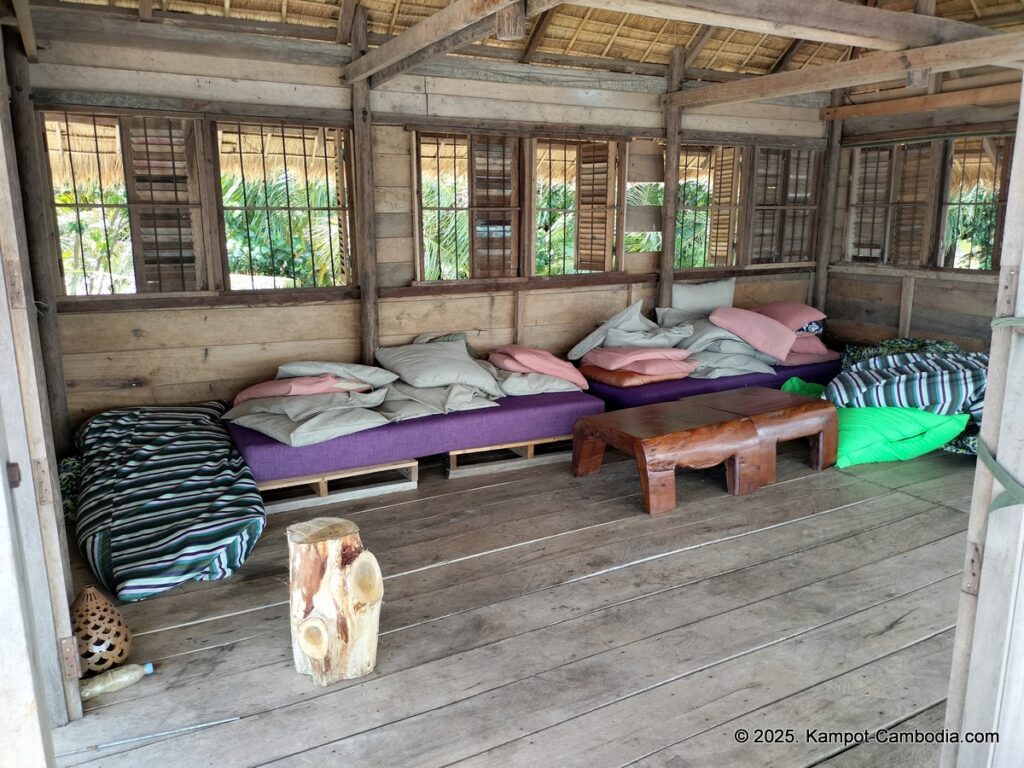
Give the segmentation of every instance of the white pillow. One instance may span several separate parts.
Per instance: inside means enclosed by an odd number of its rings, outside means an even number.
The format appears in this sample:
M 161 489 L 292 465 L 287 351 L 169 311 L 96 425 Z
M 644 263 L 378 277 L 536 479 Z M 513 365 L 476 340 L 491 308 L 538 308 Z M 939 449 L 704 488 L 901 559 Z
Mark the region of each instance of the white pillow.
M 579 360 L 590 351 L 604 345 L 609 329 L 616 328 L 623 331 L 647 331 L 658 330 L 658 325 L 642 315 L 642 300 L 628 307 L 608 320 L 578 343 L 567 355 L 568 360 Z
M 327 373 L 343 379 L 355 379 L 364 382 L 374 388 L 385 386 L 399 378 L 395 373 L 375 366 L 369 366 L 352 363 L 313 361 L 303 361 L 283 364 L 278 369 L 276 379 L 319 375 Z
M 487 394 L 497 398 L 502 396 L 502 392 L 496 380 L 475 362 L 468 354 L 466 344 L 460 341 L 450 341 L 379 348 L 376 352 L 376 358 L 381 365 L 398 375 L 405 382 L 415 387 L 442 387 L 458 384 L 474 387 Z
M 690 283 L 674 282 L 672 289 L 672 307 L 676 309 L 702 316 L 708 316 L 710 312 L 719 307 L 733 307 L 735 284 L 735 278 L 721 280 L 701 283 Z

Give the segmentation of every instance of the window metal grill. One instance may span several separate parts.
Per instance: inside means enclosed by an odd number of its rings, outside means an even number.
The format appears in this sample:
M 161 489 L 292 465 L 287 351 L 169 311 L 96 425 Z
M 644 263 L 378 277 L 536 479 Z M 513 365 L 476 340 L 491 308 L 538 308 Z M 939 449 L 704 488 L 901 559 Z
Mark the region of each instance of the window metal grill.
M 563 274 L 572 274 L 576 272 L 577 204 L 577 179 L 578 145 L 574 142 L 538 140 L 536 146 L 536 261 L 535 272 L 540 275 Z
M 519 159 L 520 143 L 516 137 L 496 135 L 431 134 L 425 133 L 418 136 L 418 190 L 423 276 L 425 280 L 444 280 L 513 277 L 519 274 Z
M 949 150 L 950 162 L 947 191 L 942 210 L 941 222 L 944 227 L 940 256 L 940 266 L 969 269 L 992 269 L 997 267 L 1006 207 L 1006 187 L 1013 143 L 1013 139 L 1008 137 L 973 137 L 950 141 Z
M 342 129 L 291 125 L 230 122 L 216 123 L 226 245 L 231 289 L 251 289 L 340 286 L 349 282 L 352 266 L 347 135 Z
M 43 118 L 60 243 L 65 292 L 71 295 L 95 295 L 161 291 L 186 291 L 204 287 L 205 276 L 199 268 L 202 246 L 199 198 L 194 169 L 194 147 L 191 143 L 196 121 L 161 117 L 129 117 L 47 112 Z

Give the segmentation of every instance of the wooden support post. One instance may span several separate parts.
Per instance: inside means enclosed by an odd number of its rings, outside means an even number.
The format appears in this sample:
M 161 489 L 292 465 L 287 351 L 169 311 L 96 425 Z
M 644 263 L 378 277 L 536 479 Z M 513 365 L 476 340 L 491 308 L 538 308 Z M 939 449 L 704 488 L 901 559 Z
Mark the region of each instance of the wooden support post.
M 11 95 L 11 111 L 23 203 L 26 216 L 26 234 L 45 379 L 54 447 L 58 455 L 64 455 L 72 450 L 72 433 L 69 417 L 56 305 L 61 286 L 59 241 L 49 184 L 48 163 L 43 144 L 42 130 L 32 104 L 28 59 L 20 48 L 17 37 L 10 29 L 4 32 L 4 50 Z
M 525 0 L 518 0 L 513 4 L 500 9 L 496 14 L 496 28 L 495 35 L 498 40 L 507 41 L 515 41 L 524 38 L 526 34 Z
M 824 312 L 827 295 L 828 268 L 833 244 L 833 233 L 838 192 L 840 163 L 841 158 L 842 120 L 835 119 L 826 122 L 827 144 L 819 197 L 819 212 L 816 236 L 816 269 L 814 281 L 814 305 Z M 832 95 L 833 106 L 838 106 L 842 100 L 843 91 L 834 91 Z
M 317 685 L 323 686 L 369 674 L 375 667 L 380 609 L 383 593 L 383 579 L 375 556 L 364 550 L 356 525 L 348 520 L 336 518 L 317 518 L 288 527 L 290 587 L 290 610 L 293 656 L 297 673 L 310 674 Z
M 352 86 L 354 194 L 357 270 L 361 299 L 361 359 L 364 364 L 373 364 L 375 352 L 379 342 L 379 302 L 374 201 L 375 178 L 373 164 L 372 123 L 369 82 L 365 79 L 354 81 Z M 365 55 L 367 48 L 367 11 L 361 6 L 356 9 L 352 30 L 353 56 Z
M 666 105 L 664 114 L 665 126 L 664 192 L 662 212 L 662 249 L 659 267 L 657 306 L 667 307 L 671 306 L 675 256 L 675 233 L 678 204 L 678 195 L 680 168 L 681 110 L 671 105 Z M 682 89 L 685 76 L 686 48 L 678 47 L 672 52 L 667 83 L 667 93 L 671 94 Z
M 27 565 L 27 579 L 40 669 L 51 725 L 61 725 L 82 715 L 77 679 L 66 679 L 61 662 L 60 640 L 71 636 L 70 612 L 70 572 L 67 556 L 67 546 L 47 407 L 43 401 L 47 388 L 42 373 L 42 359 L 32 286 L 20 180 L 16 161 L 6 71 L 0 72 L 0 165 L 0 263 L 3 277 L 0 301 L 0 349 L 13 349 L 17 372 L 12 375 L 12 367 L 5 359 L 0 378 L 0 395 L 8 405 L 4 407 L 5 430 L 12 443 L 13 459 L 21 466 L 22 481 L 14 490 L 15 503 L 23 513 L 19 523 L 21 550 Z
M 901 295 L 898 324 L 898 335 L 901 337 L 909 337 L 912 323 L 912 316 L 915 288 L 915 278 L 906 276 L 901 279 Z
M 998 724 L 1002 685 L 1016 690 L 1017 703 L 1024 681 L 992 677 L 1000 685 L 990 685 L 986 694 L 975 696 L 970 713 L 964 707 L 969 686 L 986 682 L 980 678 L 984 665 L 1005 665 L 1007 660 L 1003 653 L 1015 620 L 1015 632 L 1020 633 L 1024 614 L 1002 614 L 999 624 L 988 623 L 983 632 L 976 631 L 980 602 L 999 601 L 1004 598 L 978 590 L 987 560 L 1012 561 L 1022 557 L 1018 541 L 1009 535 L 997 540 L 988 535 L 991 502 L 1001 487 L 983 463 L 978 461 L 967 529 L 967 550 L 960 599 L 951 678 L 946 707 L 945 728 L 953 732 L 977 723 Z M 980 438 L 1012 476 L 1024 479 L 1024 420 L 1019 416 L 1024 406 L 1024 336 L 1007 326 L 993 329 L 986 394 Z M 1016 142 L 1012 164 L 995 316 L 1024 316 L 1024 284 L 1020 279 L 1024 249 L 1024 142 Z M 958 745 L 948 743 L 943 747 L 940 766 L 947 768 L 957 765 Z M 1011 765 L 1007 763 L 964 760 L 960 765 Z M 1018 527 L 1022 520 L 1019 507 L 1000 510 L 1015 517 Z M 1020 113 L 1017 127 L 1018 135 L 1024 134 L 1024 112 Z
M 5 671 L 0 680 L 0 712 L 5 733 L 4 750 L 20 768 L 43 768 L 55 764 L 49 726 L 44 720 L 43 712 L 46 708 L 36 658 L 39 647 L 35 637 L 30 599 L 30 592 L 18 523 L 20 516 L 15 508 L 7 477 L 0 477 L 0 562 L 4 563 L 5 578 L 0 582 L 0 634 L 3 638 Z M 0 418 L 0 466 L 7 467 L 11 459 L 4 429 L 6 411 L 17 407 L 12 403 L 0 400 L 0 410 L 5 412 Z M 0 344 L 0 365 L 14 366 L 12 351 L 6 344 Z

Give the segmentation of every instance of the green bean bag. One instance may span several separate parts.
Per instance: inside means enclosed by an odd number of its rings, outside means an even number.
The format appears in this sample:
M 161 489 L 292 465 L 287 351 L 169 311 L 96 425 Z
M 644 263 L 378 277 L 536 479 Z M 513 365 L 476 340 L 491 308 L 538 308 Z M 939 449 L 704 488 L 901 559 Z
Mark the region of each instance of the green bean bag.
M 884 407 L 851 407 L 838 409 L 839 435 L 837 466 L 841 468 L 859 464 L 913 459 L 943 446 L 962 432 L 970 418 L 969 414 L 940 415 L 912 408 Z

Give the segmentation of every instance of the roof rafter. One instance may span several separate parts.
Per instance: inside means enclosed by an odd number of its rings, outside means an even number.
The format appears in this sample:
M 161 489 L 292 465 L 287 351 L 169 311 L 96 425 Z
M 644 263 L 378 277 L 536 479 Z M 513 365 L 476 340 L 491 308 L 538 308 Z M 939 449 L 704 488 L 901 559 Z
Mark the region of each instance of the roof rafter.
M 969 67 L 990 65 L 1015 66 L 1014 62 L 1024 59 L 1024 33 L 1008 33 L 987 39 L 983 47 L 971 40 L 941 44 L 898 52 L 878 54 L 854 60 L 768 75 L 666 95 L 663 100 L 667 106 L 698 107 L 759 100 L 876 83 L 905 77 L 908 72 L 928 70 L 935 74 Z
M 809 3 L 804 0 L 674 0 L 574 0 L 573 4 L 585 7 L 722 27 L 758 33 L 884 50 L 900 50 L 993 35 L 993 31 L 962 22 L 868 7 L 835 0 L 819 0 Z M 557 0 L 527 0 L 527 13 L 533 16 L 559 4 Z
M 550 25 L 553 20 L 557 10 L 553 8 L 543 12 L 534 25 L 520 59 L 521 63 L 529 63 L 536 55 Z

